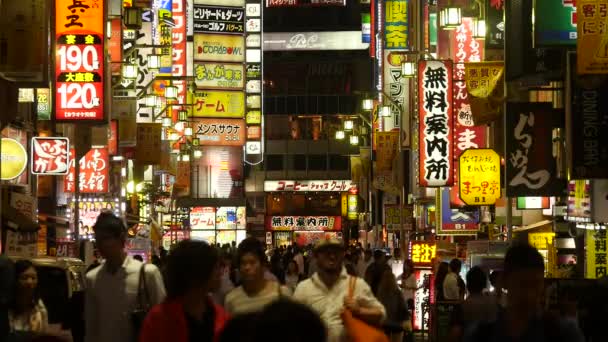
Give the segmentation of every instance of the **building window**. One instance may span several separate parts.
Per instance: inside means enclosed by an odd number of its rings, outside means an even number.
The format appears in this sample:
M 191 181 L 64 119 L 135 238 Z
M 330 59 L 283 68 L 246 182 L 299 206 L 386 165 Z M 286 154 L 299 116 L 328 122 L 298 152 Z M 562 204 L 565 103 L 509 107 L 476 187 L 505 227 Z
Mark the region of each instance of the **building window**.
M 349 158 L 348 156 L 338 155 L 330 155 L 329 158 L 329 164 L 330 162 L 329 169 L 332 171 L 347 171 L 349 168 Z
M 326 155 L 309 155 L 308 158 L 308 169 L 311 171 L 323 171 L 327 170 L 327 160 Z
M 306 169 L 306 155 L 301 154 L 298 154 L 290 156 L 292 162 L 291 167 L 293 170 L 300 171 L 305 171 Z
M 267 155 L 265 161 L 266 171 L 280 171 L 284 169 L 284 159 L 283 155 Z

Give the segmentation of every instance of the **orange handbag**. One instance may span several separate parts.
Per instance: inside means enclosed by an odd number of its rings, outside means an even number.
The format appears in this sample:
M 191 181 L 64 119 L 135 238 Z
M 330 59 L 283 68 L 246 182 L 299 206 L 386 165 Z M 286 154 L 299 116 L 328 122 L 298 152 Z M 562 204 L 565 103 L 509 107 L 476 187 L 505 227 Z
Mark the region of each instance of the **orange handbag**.
M 350 342 L 389 342 L 388 338 L 384 333 L 384 332 L 376 328 L 357 318 L 355 318 L 350 310 L 346 309 L 341 314 L 346 331 Z M 353 297 L 356 284 L 356 277 L 350 277 L 349 282 L 348 297 L 351 298 Z

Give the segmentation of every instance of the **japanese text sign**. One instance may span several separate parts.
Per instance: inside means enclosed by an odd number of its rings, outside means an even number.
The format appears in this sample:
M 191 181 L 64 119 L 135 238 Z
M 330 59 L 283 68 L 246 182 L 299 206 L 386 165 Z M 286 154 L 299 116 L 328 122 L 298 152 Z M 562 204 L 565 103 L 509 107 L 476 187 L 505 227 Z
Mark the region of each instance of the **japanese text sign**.
M 55 0 L 55 47 L 56 53 L 55 76 L 55 87 L 56 91 L 55 112 L 56 120 L 104 120 L 104 22 L 104 0 Z
M 571 180 L 568 184 L 567 213 L 566 220 L 577 222 L 592 222 L 592 215 L 591 184 L 589 180 Z
M 243 92 L 215 91 L 198 91 L 194 93 L 193 100 L 193 117 L 223 117 L 240 118 L 244 117 L 245 105 L 245 97 Z
M 399 139 L 400 133 L 397 131 L 391 131 L 389 132 L 380 132 L 376 133 L 376 147 L 377 151 L 376 168 L 378 172 L 384 172 L 392 170 L 393 161 L 396 155 L 399 148 Z
M 193 230 L 202 230 L 209 229 L 214 230 L 216 227 L 216 220 L 215 207 L 193 207 L 190 211 L 190 228 Z
M 79 176 L 79 183 L 80 193 L 103 193 L 108 192 L 109 164 L 109 155 L 106 148 L 92 148 L 85 156 L 80 159 L 79 164 L 80 171 Z M 64 192 L 72 193 L 75 189 L 75 151 L 72 147 L 70 151 L 69 163 L 70 167 L 69 172 L 65 178 L 64 183 Z
M 549 246 L 554 244 L 555 233 L 528 233 L 528 241 L 531 246 L 537 249 L 541 250 L 545 250 L 549 248 Z
M 608 275 L 608 271 L 607 252 L 608 252 L 607 245 L 606 229 L 601 230 L 587 230 L 586 233 L 586 278 L 594 279 L 598 279 Z
M 440 209 L 440 220 L 437 225 L 437 235 L 474 235 L 478 232 L 479 228 L 478 224 L 479 220 L 479 212 L 478 208 L 471 207 L 463 208 L 456 208 L 452 207 L 450 201 L 451 193 L 456 191 L 452 188 L 443 188 L 439 194 Z
M 421 186 L 431 187 L 448 186 L 453 184 L 453 169 L 452 150 L 453 146 L 452 85 L 452 62 L 448 60 L 443 61 L 437 60 L 421 60 L 418 65 L 419 107 L 419 158 L 420 162 L 419 181 Z
M 522 196 L 561 196 L 565 194 L 566 181 L 556 177 L 557 165 L 553 155 L 553 146 L 552 137 L 553 129 L 563 127 L 563 110 L 553 109 L 551 103 L 514 103 L 508 102 L 506 117 L 506 186 L 507 196 L 513 197 Z
M 475 97 L 482 98 L 486 98 L 492 94 L 502 77 L 504 69 L 504 62 L 484 62 L 480 63 L 465 63 L 466 81 L 466 86 L 469 94 Z
M 357 184 L 350 180 L 303 180 L 299 181 L 291 180 L 280 180 L 278 181 L 264 181 L 264 192 L 283 192 L 285 191 L 290 192 L 315 191 L 342 192 L 357 190 Z
M 32 160 L 31 167 L 31 173 L 39 175 L 63 175 L 68 173 L 69 157 L 69 142 L 68 138 L 58 137 L 33 137 L 31 145 L 31 156 Z
M 194 54 L 194 60 L 199 61 L 235 62 L 244 62 L 245 42 L 243 35 L 200 34 L 194 34 L 194 45 L 195 49 Z
M 535 18 L 534 23 L 535 39 L 535 43 L 540 46 L 555 45 L 573 45 L 577 44 L 577 7 L 580 8 L 580 0 L 535 0 Z
M 409 254 L 410 258 L 415 266 L 430 266 L 436 256 L 437 250 L 437 245 L 433 242 L 415 241 L 411 241 L 409 248 Z
M 500 164 L 501 160 L 499 155 L 491 149 L 467 149 L 459 158 L 459 187 L 460 199 L 465 203 L 469 205 L 493 205 L 501 197 L 500 174 L 501 166 Z
M 36 92 L 37 120 L 50 120 L 52 108 L 51 110 L 51 98 L 50 89 L 46 88 L 36 88 Z
M 245 144 L 246 135 L 245 122 L 241 119 L 197 119 L 193 121 L 193 133 L 195 137 L 199 139 L 199 144 L 202 146 L 241 146 Z
M 504 14 L 505 0 L 486 0 L 486 19 L 487 31 L 485 44 L 487 48 L 504 48 L 504 22 L 503 18 Z
M 390 131 L 396 128 L 402 128 L 405 140 L 402 142 L 405 146 L 409 145 L 410 128 L 409 117 L 409 89 L 410 83 L 403 73 L 402 69 L 402 65 L 406 60 L 407 56 L 404 50 L 397 51 L 395 50 L 384 50 L 384 67 L 383 74 L 384 90 L 392 101 L 385 104 L 390 106 L 391 110 L 391 117 L 379 118 L 383 125 L 382 131 Z M 374 143 L 377 145 L 378 136 L 376 136 Z
M 187 75 L 188 70 L 191 66 L 192 62 L 188 60 L 189 51 L 187 48 L 187 0 L 172 0 L 172 10 L 171 15 L 175 25 L 171 31 L 171 44 L 172 50 L 171 75 L 177 77 L 183 77 Z M 176 103 L 186 103 L 187 91 L 187 85 L 184 79 L 173 80 L 173 84 L 177 89 L 178 91 Z M 172 117 L 175 123 L 177 120 L 177 116 L 173 110 Z
M 299 231 L 303 230 L 312 231 L 317 231 L 321 230 L 326 231 L 341 230 L 341 216 L 272 216 L 267 218 L 267 229 L 272 230 L 276 230 Z
M 244 73 L 244 67 L 242 64 L 206 63 L 197 63 L 194 68 L 195 82 L 196 86 L 201 89 L 243 89 L 245 76 Z
M 193 13 L 194 21 L 194 32 L 207 32 L 216 33 L 239 34 L 244 34 L 244 9 L 231 7 L 220 7 L 201 5 L 195 4 Z
M 578 74 L 608 74 L 608 0 L 578 0 L 577 5 L 579 12 L 579 22 L 577 26 L 578 33 L 577 48 L 577 68 Z
M 135 159 L 142 165 L 149 165 L 160 164 L 161 160 L 161 148 L 162 126 L 160 123 L 137 123 L 137 144 L 135 148 Z
M 408 49 L 408 35 L 409 31 L 408 24 L 408 0 L 385 0 L 385 7 L 384 29 L 385 39 L 385 49 Z

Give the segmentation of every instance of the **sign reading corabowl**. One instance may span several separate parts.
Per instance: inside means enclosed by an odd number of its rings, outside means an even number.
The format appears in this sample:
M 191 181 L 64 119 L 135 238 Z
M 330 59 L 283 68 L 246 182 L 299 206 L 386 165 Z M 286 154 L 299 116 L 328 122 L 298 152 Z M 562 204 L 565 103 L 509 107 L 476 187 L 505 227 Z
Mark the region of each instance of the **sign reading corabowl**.
M 194 34 L 194 61 L 237 62 L 243 62 L 245 54 L 245 38 L 241 35 L 202 34 Z

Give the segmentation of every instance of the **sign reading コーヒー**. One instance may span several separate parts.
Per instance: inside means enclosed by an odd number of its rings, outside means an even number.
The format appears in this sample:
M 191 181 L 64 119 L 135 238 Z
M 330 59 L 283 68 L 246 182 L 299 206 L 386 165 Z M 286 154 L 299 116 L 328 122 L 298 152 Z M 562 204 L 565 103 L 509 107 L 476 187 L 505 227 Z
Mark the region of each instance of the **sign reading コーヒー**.
M 282 180 L 278 181 L 264 181 L 264 192 L 293 191 L 329 191 L 338 192 L 353 191 L 357 188 L 357 184 L 350 180 L 303 180 L 299 181 L 291 180 Z
M 56 53 L 55 78 L 56 99 L 55 104 L 55 115 L 57 120 L 104 120 L 104 112 L 104 0 L 77 1 L 73 0 L 55 0 L 55 49 Z
M 490 149 L 468 149 L 462 153 L 459 159 L 459 181 L 460 197 L 463 202 L 469 205 L 493 205 L 501 197 L 500 178 L 500 156 L 494 151 Z

